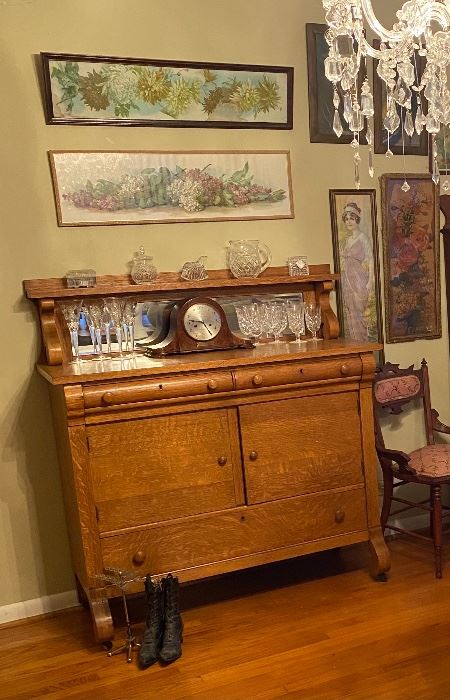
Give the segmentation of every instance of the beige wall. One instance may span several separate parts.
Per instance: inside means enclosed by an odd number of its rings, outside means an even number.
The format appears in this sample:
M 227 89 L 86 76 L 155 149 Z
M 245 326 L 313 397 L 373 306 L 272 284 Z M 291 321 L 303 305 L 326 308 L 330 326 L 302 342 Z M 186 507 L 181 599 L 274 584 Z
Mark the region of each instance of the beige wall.
M 352 188 L 352 167 L 349 147 L 309 144 L 305 41 L 305 22 L 322 22 L 321 0 L 150 0 L 6 0 L 0 4 L 2 91 L 0 157 L 2 171 L 1 200 L 1 356 L 0 433 L 1 455 L 0 490 L 0 606 L 73 588 L 46 385 L 33 371 L 38 345 L 33 307 L 23 299 L 21 284 L 23 278 L 61 276 L 70 268 L 89 266 L 101 273 L 123 273 L 133 252 L 141 243 L 153 254 L 160 270 L 177 270 L 185 259 L 207 253 L 209 267 L 225 267 L 224 244 L 230 238 L 258 237 L 272 248 L 275 264 L 283 264 L 289 254 L 305 253 L 312 263 L 332 262 L 328 201 L 328 188 Z M 296 220 L 275 221 L 73 228 L 57 228 L 47 153 L 49 149 L 290 149 L 292 157 Z M 87 127 L 45 126 L 34 57 L 41 51 L 231 62 L 293 65 L 295 69 L 295 129 L 291 131 Z M 434 400 L 444 419 L 450 420 L 447 327 L 444 321 L 444 340 L 387 346 L 386 355 L 391 361 L 412 362 L 426 355 L 431 363 Z M 396 435 L 414 446 L 419 439 L 415 418 L 412 426 L 400 428 Z M 426 171 L 426 158 L 408 158 L 408 170 Z M 381 155 L 375 164 L 379 175 L 387 163 Z M 401 169 L 399 160 L 389 161 L 389 170 Z M 387 10 L 393 4 L 387 0 L 377 2 Z M 373 186 L 364 173 L 363 187 Z

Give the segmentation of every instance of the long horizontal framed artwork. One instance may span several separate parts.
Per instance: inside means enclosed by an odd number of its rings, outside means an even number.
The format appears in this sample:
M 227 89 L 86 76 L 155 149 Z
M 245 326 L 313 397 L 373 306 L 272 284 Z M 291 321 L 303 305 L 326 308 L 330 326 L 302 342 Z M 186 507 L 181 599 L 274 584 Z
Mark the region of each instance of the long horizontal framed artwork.
M 46 120 L 47 124 L 200 127 L 293 129 L 293 67 L 154 60 L 69 54 L 42 53 L 45 94 Z
M 289 151 L 49 151 L 59 226 L 115 225 L 124 224 L 189 222 L 294 218 Z

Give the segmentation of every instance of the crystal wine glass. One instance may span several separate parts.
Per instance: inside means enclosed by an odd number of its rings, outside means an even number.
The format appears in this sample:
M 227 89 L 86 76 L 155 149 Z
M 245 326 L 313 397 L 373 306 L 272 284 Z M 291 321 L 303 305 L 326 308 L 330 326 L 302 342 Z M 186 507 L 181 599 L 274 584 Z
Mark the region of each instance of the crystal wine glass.
M 122 324 L 123 328 L 126 349 L 130 351 L 133 356 L 134 352 L 135 324 L 137 301 L 131 298 L 125 300 L 123 308 L 123 320 Z
M 87 309 L 87 313 L 86 317 L 91 335 L 91 337 L 94 336 L 94 351 L 99 358 L 101 358 L 103 354 L 102 341 L 103 319 L 103 306 L 101 302 L 93 302 L 88 302 Z M 91 331 L 91 324 L 93 329 L 93 334 Z
M 287 310 L 289 327 L 294 334 L 295 334 L 296 342 L 301 343 L 301 337 L 305 332 L 305 307 L 303 301 L 299 300 L 289 300 L 287 303 Z
M 118 347 L 119 355 L 123 355 L 123 332 L 122 330 L 124 305 L 121 299 L 114 297 L 109 297 L 105 299 L 104 305 L 111 318 L 112 325 L 114 326 Z
M 262 334 L 265 334 L 267 339 L 274 334 L 273 323 L 273 318 L 271 310 L 271 303 L 266 301 L 258 303 L 258 309 L 260 324 L 262 330 Z
M 320 329 L 321 325 L 321 309 L 320 305 L 313 303 L 305 303 L 305 319 L 307 328 L 311 332 L 313 341 L 317 342 L 317 341 L 322 339 L 317 337 L 317 334 Z
M 275 301 L 271 303 L 272 326 L 276 343 L 280 342 L 281 337 L 283 333 L 287 327 L 288 323 L 288 319 L 286 306 L 285 302 Z
M 82 305 L 78 299 L 61 304 L 61 310 L 68 327 L 70 334 L 72 351 L 72 355 L 75 361 L 79 361 L 80 357 L 79 350 L 79 343 L 78 338 L 80 314 Z
M 250 338 L 258 338 L 262 333 L 262 327 L 258 324 L 256 315 L 252 310 L 252 306 L 256 306 L 253 304 L 249 304 L 247 305 L 235 305 L 236 314 L 240 330 L 245 337 Z

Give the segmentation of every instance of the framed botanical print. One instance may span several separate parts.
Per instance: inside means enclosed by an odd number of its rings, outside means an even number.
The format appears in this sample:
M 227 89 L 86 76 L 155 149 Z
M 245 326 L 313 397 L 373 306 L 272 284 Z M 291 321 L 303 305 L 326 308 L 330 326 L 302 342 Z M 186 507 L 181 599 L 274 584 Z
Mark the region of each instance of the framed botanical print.
M 383 122 L 386 115 L 386 104 L 387 96 L 385 82 L 377 75 L 377 63 L 375 60 L 374 65 L 374 105 L 375 109 L 374 120 L 374 151 L 378 154 L 385 154 L 388 149 L 387 131 L 384 129 Z M 428 153 L 428 134 L 424 128 L 419 136 L 415 130 L 411 137 L 404 133 L 404 146 L 403 139 L 401 122 L 395 133 L 390 134 L 389 141 L 389 145 L 391 152 L 395 155 L 402 155 L 404 150 L 404 155 L 422 155 L 426 156 Z M 416 52 L 415 63 L 416 64 L 419 83 L 422 76 L 426 63 L 425 59 Z M 414 123 L 417 113 L 418 104 L 417 97 L 417 93 L 413 91 L 411 99 L 411 113 Z M 374 48 L 379 49 L 380 45 L 380 40 L 373 40 Z M 401 116 L 400 107 L 396 106 L 400 118 Z M 426 100 L 422 94 L 422 101 L 426 104 Z
M 50 151 L 49 155 L 54 188 L 58 222 L 59 226 L 84 226 L 242 220 L 294 218 L 289 151 Z
M 330 190 L 330 204 L 335 272 L 340 273 L 340 280 L 337 285 L 337 307 L 342 335 L 347 338 L 363 342 L 374 342 L 383 343 L 383 334 L 381 306 L 376 205 L 376 190 Z
M 183 127 L 293 129 L 293 87 L 294 71 L 293 67 L 174 61 L 162 61 L 138 58 L 42 53 L 46 117 L 46 124 Z
M 384 293 L 386 317 L 386 341 L 392 343 L 441 337 L 441 310 L 439 253 L 440 249 L 439 230 L 439 199 L 437 189 L 429 175 L 406 175 L 410 189 L 405 192 L 402 188 L 406 176 L 398 174 L 389 174 L 381 176 L 384 266 Z

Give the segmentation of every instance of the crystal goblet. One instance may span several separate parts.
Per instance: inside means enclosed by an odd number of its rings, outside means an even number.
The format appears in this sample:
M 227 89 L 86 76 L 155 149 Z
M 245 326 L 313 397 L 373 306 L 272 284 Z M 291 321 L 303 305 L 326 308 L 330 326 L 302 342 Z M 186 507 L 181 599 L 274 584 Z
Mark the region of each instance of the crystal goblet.
M 305 319 L 307 328 L 311 332 L 313 341 L 317 342 L 317 341 L 322 339 L 317 337 L 317 334 L 320 329 L 321 325 L 321 309 L 320 305 L 313 303 L 305 303 Z
M 295 335 L 296 342 L 301 343 L 301 337 L 305 332 L 305 307 L 303 302 L 299 300 L 288 300 L 287 307 L 288 323 L 291 330 Z

